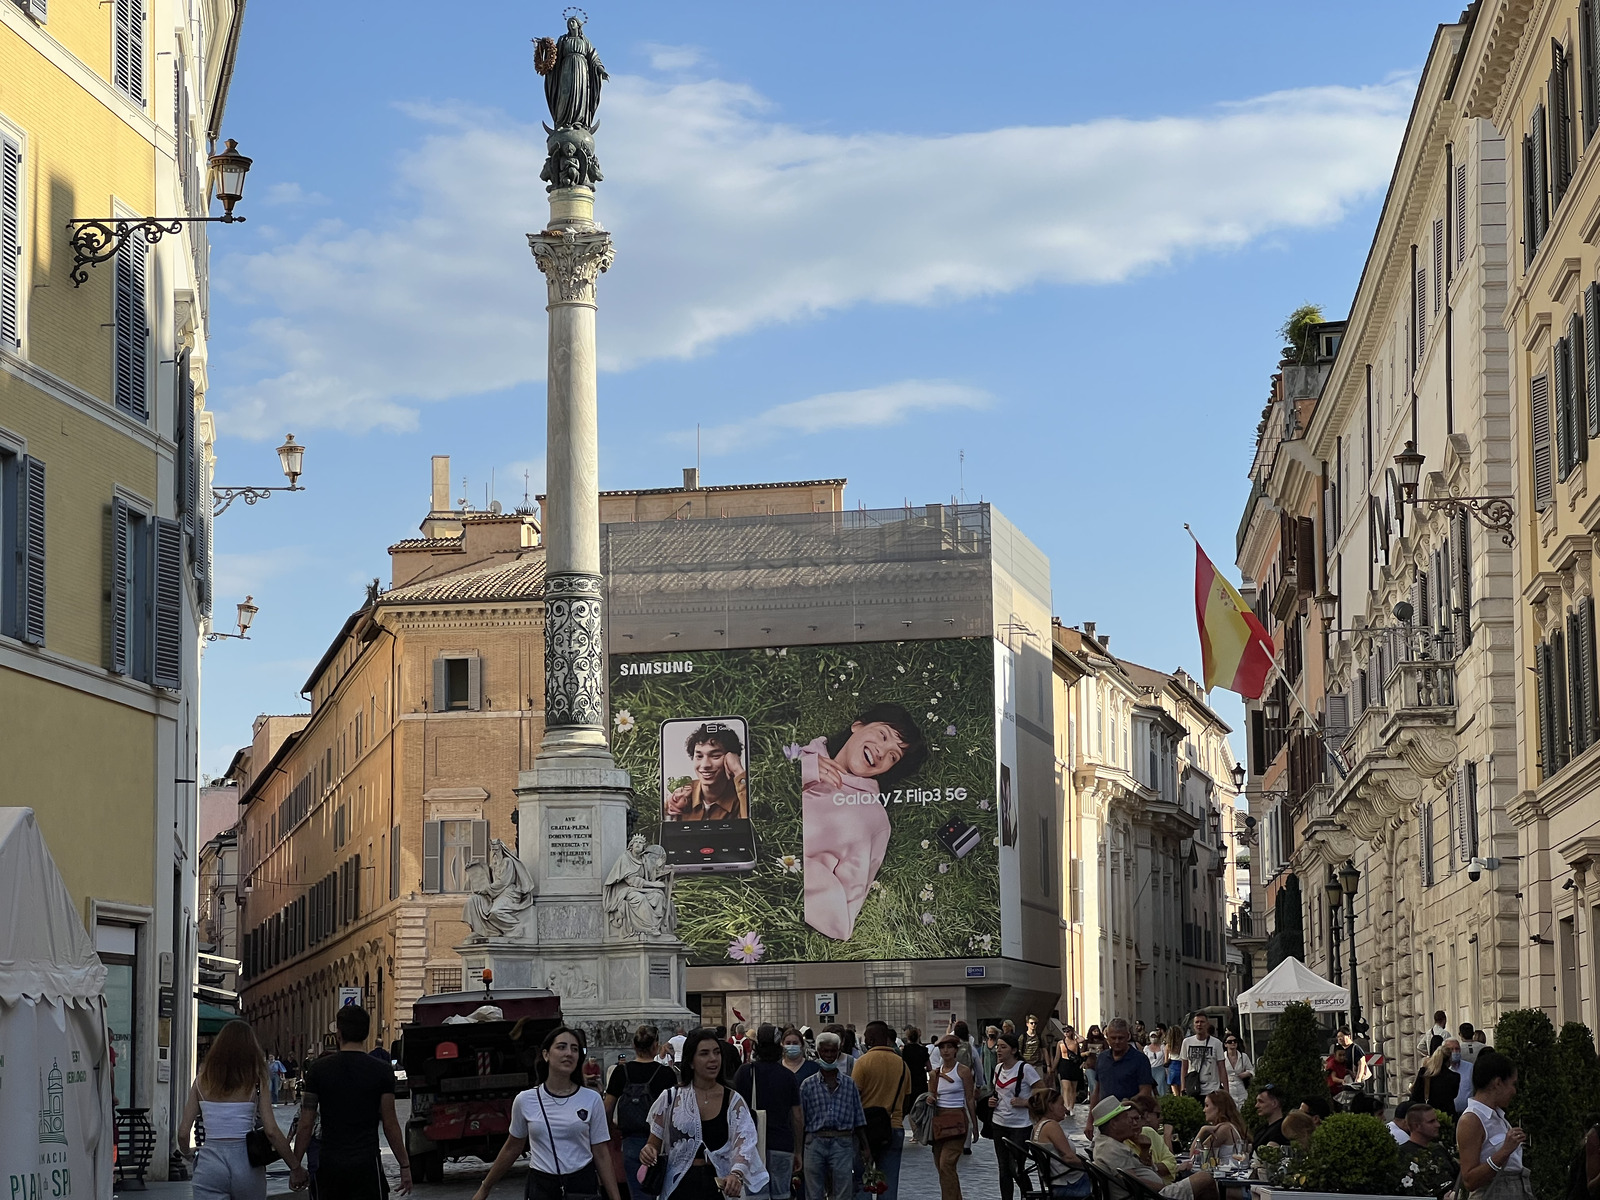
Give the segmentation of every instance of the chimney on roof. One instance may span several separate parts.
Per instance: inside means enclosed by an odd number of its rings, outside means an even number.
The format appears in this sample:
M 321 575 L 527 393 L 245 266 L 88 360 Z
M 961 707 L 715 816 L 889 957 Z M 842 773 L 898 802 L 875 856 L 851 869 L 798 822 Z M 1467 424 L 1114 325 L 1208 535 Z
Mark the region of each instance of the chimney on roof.
M 1083 633 L 1092 641 L 1096 640 L 1096 622 L 1090 621 L 1084 621 L 1082 625 Z
M 683 491 L 700 490 L 700 467 L 683 468 Z
M 423 536 L 430 538 L 459 536 L 463 530 L 459 514 L 452 511 L 450 497 L 451 482 L 450 475 L 450 458 L 446 455 L 434 455 L 431 460 L 431 479 L 430 510 L 420 527 Z

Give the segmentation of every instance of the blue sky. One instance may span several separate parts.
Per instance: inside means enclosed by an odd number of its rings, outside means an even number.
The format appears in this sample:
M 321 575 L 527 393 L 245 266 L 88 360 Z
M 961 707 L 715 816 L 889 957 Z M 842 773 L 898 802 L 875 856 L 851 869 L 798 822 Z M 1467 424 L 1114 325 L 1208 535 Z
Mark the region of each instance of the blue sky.
M 1342 316 L 1358 278 L 1419 71 L 1437 27 L 1459 8 L 1390 0 L 1315 11 L 1274 4 L 1015 4 L 988 10 L 950 4 L 611 4 L 590 9 L 589 33 L 612 75 L 601 101 L 599 217 L 617 237 L 617 263 L 600 287 L 602 486 L 672 486 L 692 461 L 698 423 L 708 484 L 848 476 L 847 503 L 876 507 L 950 499 L 964 477 L 966 498 L 992 500 L 1052 558 L 1055 611 L 1070 624 L 1093 619 L 1123 657 L 1199 674 L 1187 520 L 1219 564 L 1230 564 L 1253 438 L 1287 313 L 1309 299 Z M 560 7 L 483 2 L 461 21 L 419 3 L 332 5 L 279 0 L 250 6 L 224 130 L 255 158 L 241 225 L 219 228 L 214 243 L 209 407 L 218 414 L 218 484 L 272 482 L 284 431 L 306 444 L 305 493 L 233 508 L 216 523 L 218 626 L 248 591 L 262 608 L 251 639 L 207 648 L 201 770 L 220 774 L 257 713 L 303 710 L 299 687 L 374 575 L 388 580 L 387 544 L 414 531 L 427 507 L 430 454 L 451 454 L 456 495 L 519 502 L 524 470 L 539 490 L 543 455 L 543 287 L 522 235 L 543 225 L 541 93 L 529 40 L 561 30 Z M 1220 691 L 1212 699 L 1235 725 L 1239 707 Z

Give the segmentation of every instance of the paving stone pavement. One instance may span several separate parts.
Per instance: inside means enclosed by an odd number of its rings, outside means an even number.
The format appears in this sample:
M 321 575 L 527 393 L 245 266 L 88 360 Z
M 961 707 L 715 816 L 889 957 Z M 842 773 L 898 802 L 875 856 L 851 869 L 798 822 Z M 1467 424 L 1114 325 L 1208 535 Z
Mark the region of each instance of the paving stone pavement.
M 959 1168 L 963 1200 L 999 1200 L 998 1170 L 992 1142 L 979 1140 L 971 1155 L 963 1156 Z M 907 1143 L 903 1156 L 899 1194 L 902 1200 L 937 1200 L 939 1186 L 930 1148 Z M 487 1171 L 487 1164 L 470 1159 L 446 1165 L 446 1181 L 439 1185 L 418 1185 L 412 1194 L 420 1200 L 468 1200 Z M 163 1200 L 190 1200 L 194 1193 L 189 1182 L 151 1182 L 145 1194 Z M 268 1196 L 306 1195 L 289 1190 L 287 1168 L 281 1162 L 268 1172 Z M 519 1164 L 497 1188 L 494 1195 L 510 1200 L 521 1195 L 526 1167 Z M 398 1165 L 384 1142 L 382 1149 L 385 1168 L 392 1186 L 398 1184 Z M 281 1105 L 276 1111 L 280 1125 L 287 1131 L 291 1127 L 298 1109 Z M 1074 1115 L 1080 1122 L 1086 1115 L 1082 1105 Z M 403 1100 L 399 1106 L 403 1125 L 407 1106 Z

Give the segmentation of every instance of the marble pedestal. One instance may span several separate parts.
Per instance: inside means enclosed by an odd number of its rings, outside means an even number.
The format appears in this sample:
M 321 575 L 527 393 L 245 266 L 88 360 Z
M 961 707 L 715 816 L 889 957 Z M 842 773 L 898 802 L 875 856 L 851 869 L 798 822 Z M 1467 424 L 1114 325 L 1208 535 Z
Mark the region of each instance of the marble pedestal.
M 603 749 L 589 754 L 542 755 L 519 779 L 519 856 L 532 872 L 539 891 L 533 907 L 514 937 L 469 940 L 456 947 L 469 982 L 485 967 L 492 967 L 495 987 L 546 987 L 560 995 L 566 1021 L 587 1034 L 591 1060 L 601 1061 L 606 1072 L 620 1051 L 631 1055 L 633 1031 L 641 1023 L 656 1024 L 664 1041 L 679 1024 L 687 1029 L 698 1022 L 685 1005 L 686 946 L 670 933 L 659 936 L 629 936 L 610 923 L 604 905 L 604 881 L 611 867 L 628 849 L 629 778 Z

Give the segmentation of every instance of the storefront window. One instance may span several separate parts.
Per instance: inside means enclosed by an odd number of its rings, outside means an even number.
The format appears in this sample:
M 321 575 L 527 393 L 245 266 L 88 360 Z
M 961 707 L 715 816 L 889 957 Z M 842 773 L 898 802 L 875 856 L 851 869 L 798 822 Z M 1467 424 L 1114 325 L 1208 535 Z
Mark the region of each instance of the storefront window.
M 107 969 L 105 989 L 107 1023 L 114 1060 L 113 1087 L 116 1107 L 138 1107 L 134 1086 L 137 1041 L 136 930 L 129 926 L 99 925 L 96 931 L 96 942 L 100 957 Z

